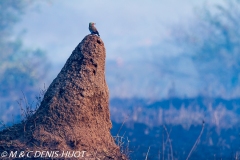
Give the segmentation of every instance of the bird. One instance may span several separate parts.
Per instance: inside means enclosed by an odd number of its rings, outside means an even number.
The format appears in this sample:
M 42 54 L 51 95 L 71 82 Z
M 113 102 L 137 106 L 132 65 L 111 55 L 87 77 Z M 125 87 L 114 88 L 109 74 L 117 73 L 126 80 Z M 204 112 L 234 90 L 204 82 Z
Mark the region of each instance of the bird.
M 91 33 L 92 34 L 96 34 L 100 37 L 99 33 L 94 25 L 97 23 L 90 22 L 89 25 L 89 30 Z

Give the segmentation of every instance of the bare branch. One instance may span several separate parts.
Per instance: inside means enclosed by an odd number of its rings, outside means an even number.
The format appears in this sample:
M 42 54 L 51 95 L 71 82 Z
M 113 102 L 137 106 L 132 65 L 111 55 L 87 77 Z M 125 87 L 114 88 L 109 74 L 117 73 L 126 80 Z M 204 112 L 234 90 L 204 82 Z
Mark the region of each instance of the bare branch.
M 204 130 L 205 124 L 204 120 L 202 123 L 202 128 L 200 133 L 197 139 L 190 152 L 188 155 L 188 156 L 186 160 L 188 160 L 190 157 L 193 151 L 197 146 L 197 145 L 199 142 L 201 137 Z

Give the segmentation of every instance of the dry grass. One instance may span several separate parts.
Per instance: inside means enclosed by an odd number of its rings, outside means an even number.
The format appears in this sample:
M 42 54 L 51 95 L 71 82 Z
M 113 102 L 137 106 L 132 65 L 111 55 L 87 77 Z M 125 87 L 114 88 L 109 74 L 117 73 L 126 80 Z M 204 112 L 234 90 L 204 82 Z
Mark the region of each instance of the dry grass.
M 20 106 L 21 116 L 22 122 L 25 122 L 36 112 L 40 105 L 43 99 L 45 92 L 46 94 L 46 89 L 44 84 L 44 88 L 40 90 L 37 96 L 35 97 L 36 101 L 37 102 L 33 101 L 30 103 L 29 103 L 24 93 L 22 91 L 22 98 L 21 98 L 17 101 L 19 108 Z
M 164 139 L 164 134 L 162 135 L 163 139 L 162 148 L 162 160 L 174 160 L 173 150 L 171 141 L 170 137 L 170 133 L 165 125 L 163 125 L 163 128 L 166 134 L 166 139 Z M 195 142 L 188 155 L 186 159 L 187 160 L 191 157 L 191 155 L 196 148 L 198 144 L 199 143 L 205 127 L 205 123 L 203 120 L 202 125 L 202 127 L 198 137 Z M 146 160 L 148 159 L 149 154 L 150 150 L 150 146 L 149 146 L 145 159 Z M 159 153 L 158 158 L 159 160 L 161 159 L 160 152 Z M 165 158 L 165 152 L 167 152 L 166 155 L 167 153 L 167 158 Z M 236 153 L 236 157 L 238 157 L 237 155 Z M 168 150 L 165 149 L 169 148 L 168 149 Z
M 130 155 L 132 152 L 129 147 L 130 145 L 130 141 L 127 136 L 126 138 L 125 136 L 126 132 L 125 131 L 123 135 L 120 135 L 121 130 L 128 118 L 127 116 L 122 123 L 118 131 L 116 136 L 113 136 L 115 142 L 120 149 L 120 152 L 125 155 L 125 158 L 130 159 Z

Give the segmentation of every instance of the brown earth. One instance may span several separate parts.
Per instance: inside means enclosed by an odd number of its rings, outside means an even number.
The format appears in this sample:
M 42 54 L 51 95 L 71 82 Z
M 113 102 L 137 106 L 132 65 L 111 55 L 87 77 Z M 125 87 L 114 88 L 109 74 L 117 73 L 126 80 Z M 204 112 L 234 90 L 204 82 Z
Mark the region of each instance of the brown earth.
M 18 151 L 17 156 L 20 151 L 35 151 L 29 154 L 31 155 L 37 151 L 59 151 L 59 153 L 69 151 L 70 153 L 74 151 L 86 151 L 84 155 L 84 159 L 92 158 L 93 159 L 115 159 L 113 160 L 125 159 L 110 133 L 110 130 L 112 126 L 110 119 L 109 106 L 109 93 L 105 78 L 105 61 L 106 53 L 103 41 L 97 35 L 87 35 L 75 49 L 58 75 L 53 81 L 46 92 L 39 108 L 31 117 L 24 121 L 0 132 L 0 154 L 4 151 Z M 61 159 L 60 157 L 52 157 L 48 159 Z M 66 156 L 61 158 L 66 159 Z M 44 155 L 43 158 L 47 159 Z M 69 159 L 75 159 L 74 157 Z

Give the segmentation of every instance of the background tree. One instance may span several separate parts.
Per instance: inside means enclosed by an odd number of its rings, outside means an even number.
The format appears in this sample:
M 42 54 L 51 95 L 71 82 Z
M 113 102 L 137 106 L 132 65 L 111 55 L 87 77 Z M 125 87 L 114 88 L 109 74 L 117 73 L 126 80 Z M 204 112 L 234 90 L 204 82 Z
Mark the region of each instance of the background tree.
M 188 23 L 188 25 L 181 28 L 174 28 L 173 32 L 175 40 L 175 43 L 183 48 L 184 55 L 189 56 L 195 64 L 196 68 L 199 72 L 199 77 L 201 80 L 200 88 L 202 88 L 202 94 L 209 96 L 223 96 L 227 98 L 240 96 L 240 26 L 240 0 L 229 0 L 217 5 L 212 6 L 207 4 L 196 14 L 195 19 Z
M 14 26 L 20 21 L 21 16 L 23 16 L 25 10 L 33 4 L 33 1 L 27 0 L 15 1 L 17 0 L 1 0 L 0 3 L 0 49 L 1 54 L 0 63 L 0 104 L 1 109 L 0 118 L 5 121 L 10 120 L 9 115 L 14 115 L 19 114 L 19 108 L 16 102 L 21 96 L 22 92 L 24 93 L 27 98 L 33 100 L 40 88 L 42 88 L 44 84 L 43 80 L 45 79 L 48 63 L 46 59 L 45 53 L 39 49 L 33 49 L 25 48 L 20 38 L 13 39 L 14 36 L 13 33 Z

